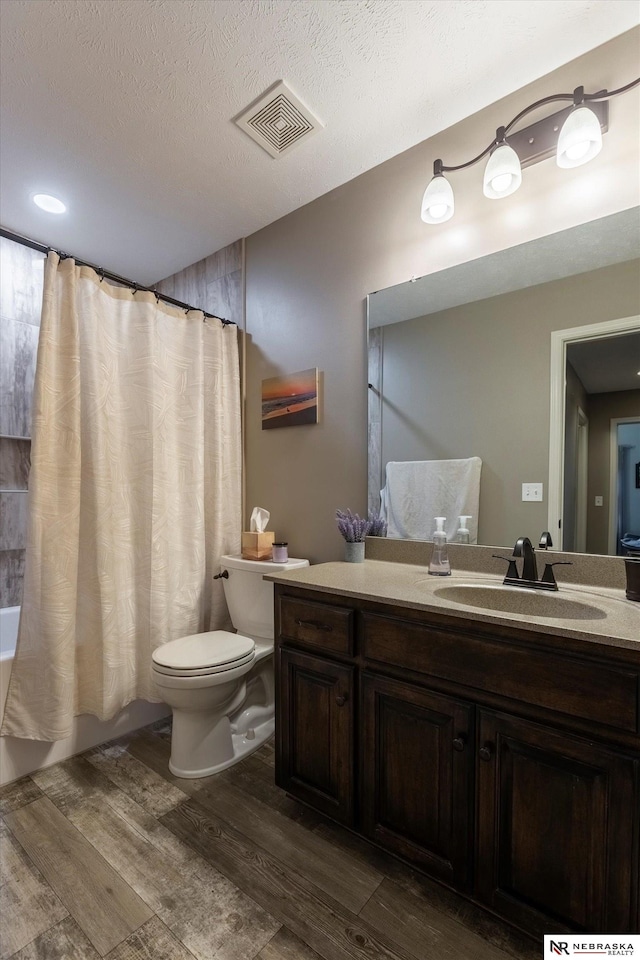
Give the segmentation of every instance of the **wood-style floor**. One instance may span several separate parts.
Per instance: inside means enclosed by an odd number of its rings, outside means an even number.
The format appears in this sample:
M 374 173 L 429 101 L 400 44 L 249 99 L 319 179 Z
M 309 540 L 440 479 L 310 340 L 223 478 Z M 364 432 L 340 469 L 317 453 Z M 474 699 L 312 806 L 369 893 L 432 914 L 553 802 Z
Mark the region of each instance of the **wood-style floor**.
M 0 960 L 206 960 L 468 960 L 537 960 L 543 949 L 416 872 L 293 801 L 274 785 L 271 744 L 224 773 L 197 781 L 178 780 L 169 773 L 170 727 L 163 722 L 41 771 L 0 789 L 0 837 L 2 864 L 0 895 Z

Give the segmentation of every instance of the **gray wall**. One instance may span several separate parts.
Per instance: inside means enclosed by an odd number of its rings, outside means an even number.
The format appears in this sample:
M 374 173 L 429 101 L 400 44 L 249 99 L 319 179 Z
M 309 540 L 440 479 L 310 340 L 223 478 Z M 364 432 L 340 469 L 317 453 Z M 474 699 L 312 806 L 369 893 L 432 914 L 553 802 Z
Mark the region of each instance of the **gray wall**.
M 22 599 L 27 510 L 27 488 L 30 457 L 30 439 L 31 431 L 31 412 L 36 359 L 42 301 L 44 255 L 5 238 L 0 238 L 0 555 L 0 607 L 19 605 Z
M 512 545 L 521 534 L 537 540 L 548 523 L 550 365 L 550 335 L 553 330 L 640 314 L 640 261 L 635 260 L 383 327 L 382 465 L 390 461 L 479 457 L 483 458 L 478 541 L 483 544 Z M 544 502 L 521 502 L 522 482 L 543 482 Z
M 584 84 L 588 90 L 619 87 L 636 74 L 639 29 L 627 33 L 298 210 L 246 239 L 247 391 L 246 402 L 247 511 L 256 503 L 271 510 L 276 536 L 289 541 L 290 553 L 317 561 L 341 557 L 342 545 L 334 523 L 335 507 L 367 510 L 367 361 L 364 299 L 367 293 L 636 205 L 638 201 L 638 91 L 618 98 L 611 106 L 611 122 L 601 155 L 590 165 L 560 172 L 552 159 L 526 169 L 521 189 L 507 200 L 496 202 L 483 198 L 481 166 L 451 176 L 456 195 L 456 216 L 446 224 L 431 228 L 420 221 L 420 203 L 435 157 L 450 163 L 461 162 L 484 146 L 497 127 L 535 99 Z M 324 373 L 324 410 L 319 425 L 260 431 L 260 391 L 261 379 L 316 366 Z M 547 409 L 548 398 L 539 396 L 535 382 L 530 388 L 533 408 Z M 302 162 L 310 144 L 281 162 Z

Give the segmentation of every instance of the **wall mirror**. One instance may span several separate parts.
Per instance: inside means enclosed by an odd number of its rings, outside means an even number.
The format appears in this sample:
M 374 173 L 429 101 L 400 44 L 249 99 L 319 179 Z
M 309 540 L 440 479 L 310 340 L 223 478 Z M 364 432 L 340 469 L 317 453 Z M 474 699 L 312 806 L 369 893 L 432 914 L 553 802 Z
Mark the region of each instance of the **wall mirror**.
M 551 529 L 555 547 L 604 554 L 620 552 L 619 537 L 630 531 L 640 533 L 640 487 L 636 488 L 636 466 L 640 458 L 640 208 L 634 208 L 368 295 L 367 302 L 369 368 L 368 509 L 378 510 L 388 462 L 482 458 L 477 543 L 509 547 L 523 534 L 536 543 L 541 531 Z M 542 485 L 542 500 L 523 500 L 523 483 Z M 552 377 L 552 341 L 557 371 Z

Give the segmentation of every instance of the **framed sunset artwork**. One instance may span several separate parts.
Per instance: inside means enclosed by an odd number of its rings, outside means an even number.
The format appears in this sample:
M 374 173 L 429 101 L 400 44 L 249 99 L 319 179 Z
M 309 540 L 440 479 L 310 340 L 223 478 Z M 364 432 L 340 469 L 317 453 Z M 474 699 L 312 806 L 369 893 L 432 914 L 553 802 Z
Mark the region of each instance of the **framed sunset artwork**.
M 270 378 L 262 381 L 262 430 L 280 427 L 314 424 L 318 422 L 318 368 L 309 369 L 289 375 Z

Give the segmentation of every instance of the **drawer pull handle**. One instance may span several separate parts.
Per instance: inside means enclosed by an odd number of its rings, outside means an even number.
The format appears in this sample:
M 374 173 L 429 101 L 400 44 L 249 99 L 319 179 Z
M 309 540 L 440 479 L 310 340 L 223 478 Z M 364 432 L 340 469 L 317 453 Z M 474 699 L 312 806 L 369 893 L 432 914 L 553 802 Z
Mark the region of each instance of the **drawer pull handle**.
M 487 761 L 491 760 L 492 756 L 492 750 L 490 746 L 483 746 L 479 751 L 479 756 L 483 761 Z
M 343 694 L 345 695 L 338 695 L 336 698 L 336 704 L 340 707 L 341 707 L 346 703 L 348 699 L 348 694 Z
M 461 737 L 456 737 L 458 738 L 454 738 L 452 744 L 455 751 L 460 752 L 464 751 L 465 745 L 465 738 Z
M 315 620 L 304 620 L 297 618 L 294 623 L 298 626 L 303 626 L 310 627 L 314 629 L 327 632 L 331 632 L 332 628 L 331 626 Z

